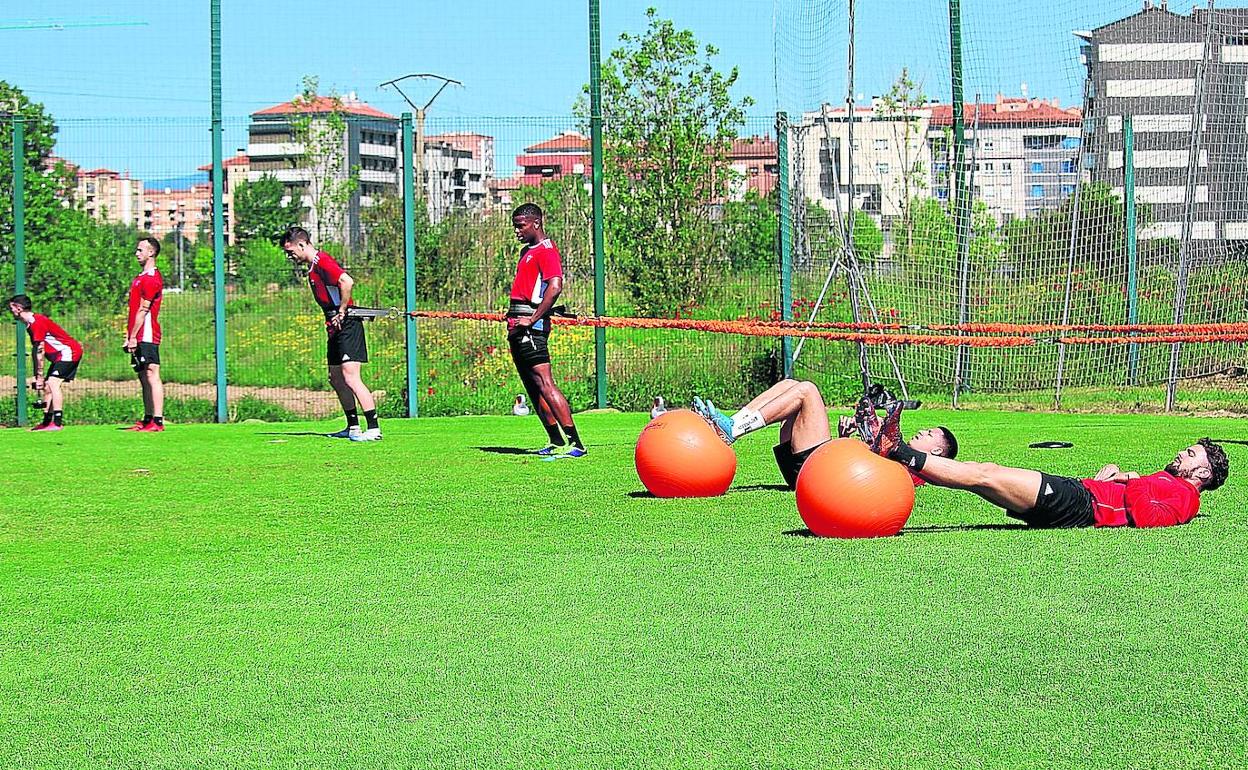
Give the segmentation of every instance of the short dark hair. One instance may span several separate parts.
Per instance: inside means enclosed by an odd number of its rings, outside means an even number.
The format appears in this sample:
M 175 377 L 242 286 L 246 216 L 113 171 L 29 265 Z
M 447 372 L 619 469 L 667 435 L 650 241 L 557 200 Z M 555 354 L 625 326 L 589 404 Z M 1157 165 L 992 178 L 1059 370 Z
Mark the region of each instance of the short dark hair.
M 31 299 L 26 295 L 22 294 L 18 294 L 10 298 L 8 302 L 19 306 L 23 312 L 31 310 L 33 306 Z
M 542 209 L 536 204 L 530 202 L 522 204 L 515 209 L 512 215 L 513 219 L 521 216 L 539 219 L 543 217 Z
M 955 436 L 951 430 L 944 426 L 939 426 L 937 429 L 941 434 L 946 446 L 946 452 L 944 456 L 948 459 L 955 459 L 958 452 L 958 442 Z
M 312 241 L 310 234 L 306 229 L 298 226 L 293 226 L 288 228 L 282 235 L 280 239 L 280 245 L 284 246 L 289 243 L 311 243 Z
M 1211 477 L 1204 485 L 1202 489 L 1208 491 L 1214 490 L 1223 485 L 1229 474 L 1229 460 L 1223 447 L 1206 437 L 1200 439 L 1197 443 L 1205 449 L 1211 471 Z
M 161 242 L 154 237 L 148 236 L 139 239 L 139 243 L 145 242 L 152 246 L 154 256 L 158 256 L 161 250 Z

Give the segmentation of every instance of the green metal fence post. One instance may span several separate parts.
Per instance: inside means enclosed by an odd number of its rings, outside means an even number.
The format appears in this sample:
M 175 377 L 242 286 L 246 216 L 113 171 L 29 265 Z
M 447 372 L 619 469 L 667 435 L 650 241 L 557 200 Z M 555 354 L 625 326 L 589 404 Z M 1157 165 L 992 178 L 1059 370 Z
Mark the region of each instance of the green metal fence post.
M 414 143 L 412 113 L 406 112 L 401 115 L 403 157 L 404 237 L 405 301 L 406 385 L 408 417 L 418 417 L 418 327 L 416 318 L 410 314 L 416 309 L 415 240 L 415 180 L 413 151 Z
M 600 0 L 589 0 L 590 58 L 590 83 L 593 241 L 594 287 L 594 304 L 595 314 L 600 317 L 606 315 L 605 298 L 605 251 L 603 225 L 604 209 L 603 186 L 603 157 L 602 136 L 603 124 L 601 100 L 601 51 Z M 606 333 L 604 327 L 595 327 L 595 362 L 596 408 L 605 408 L 608 402 L 607 385 Z
M 789 126 L 787 112 L 778 112 L 776 120 L 778 151 L 779 179 L 779 234 L 780 304 L 781 318 L 785 321 L 792 321 L 792 217 L 790 193 L 789 148 Z M 793 369 L 793 338 L 785 335 L 781 340 L 782 369 L 784 378 L 791 378 Z
M 1138 270 L 1134 154 L 1134 137 L 1132 116 L 1123 116 L 1125 232 L 1128 268 L 1127 275 L 1127 324 L 1138 324 Z M 1128 384 L 1135 386 L 1138 382 L 1139 356 L 1139 345 L 1133 342 L 1129 345 Z
M 965 134 L 962 57 L 962 33 L 960 15 L 960 0 L 949 0 L 949 20 L 950 30 L 953 140 L 953 159 L 951 171 L 953 175 L 955 189 L 950 191 L 954 204 L 954 215 L 956 246 L 956 255 L 966 254 L 970 235 L 971 191 L 968 181 L 969 174 L 965 164 Z M 963 361 L 962 350 L 958 349 L 955 353 L 954 405 L 957 405 L 958 395 L 965 387 L 962 365 Z
M 23 294 L 26 288 L 24 197 L 25 129 L 23 117 L 14 116 L 12 126 L 13 159 L 12 163 L 13 183 L 13 209 L 15 248 L 14 254 L 15 264 L 15 294 Z M 15 352 L 16 356 L 16 416 L 18 425 L 23 426 L 27 423 L 26 342 L 26 330 L 20 322 L 16 326 Z
M 212 145 L 212 219 L 214 262 L 213 273 L 214 305 L 216 413 L 217 422 L 222 423 L 228 420 L 226 368 L 225 266 L 225 242 L 223 214 L 224 177 L 222 148 L 223 134 L 221 75 L 221 13 L 220 0 L 211 0 L 211 123 Z

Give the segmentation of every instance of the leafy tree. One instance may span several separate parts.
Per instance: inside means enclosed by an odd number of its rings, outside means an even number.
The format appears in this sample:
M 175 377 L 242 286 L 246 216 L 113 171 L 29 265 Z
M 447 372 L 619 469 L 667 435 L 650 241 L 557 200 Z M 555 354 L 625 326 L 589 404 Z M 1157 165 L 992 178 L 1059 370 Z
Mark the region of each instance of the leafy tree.
M 253 238 L 234 248 L 234 259 L 236 266 L 236 277 L 243 283 L 249 285 L 275 283 L 279 285 L 290 285 L 296 283 L 298 279 L 294 270 L 292 270 L 284 251 L 275 241 L 262 238 Z
M 28 244 L 29 271 L 27 281 L 27 292 L 39 306 L 61 311 L 85 305 L 120 308 L 124 306 L 126 292 L 134 273 L 134 246 L 141 233 L 125 225 L 113 223 L 101 224 L 84 211 L 69 207 L 58 212 L 55 230 Z M 168 256 L 161 252 L 162 267 L 168 267 Z
M 728 201 L 724 203 L 720 233 L 724 252 L 732 269 L 742 271 L 776 266 L 779 221 L 774 203 L 751 189 L 741 201 Z
M 234 230 L 237 243 L 244 244 L 256 238 L 275 243 L 287 228 L 301 221 L 304 213 L 302 206 L 296 200 L 288 199 L 285 187 L 276 177 L 266 174 L 254 182 L 243 182 L 234 190 L 233 197 Z
M 73 175 L 63 162 L 49 163 L 55 142 L 55 122 L 40 103 L 32 102 L 19 88 L 0 80 L 0 113 L 23 118 L 25 127 L 24 150 L 24 182 L 25 232 L 27 243 L 40 241 L 55 231 L 59 215 L 63 210 L 61 202 L 70 199 L 73 186 Z M 0 117 L 0 199 L 7 202 L 14 199 L 12 117 Z M 14 224 L 12 206 L 6 203 L 0 207 L 0 272 L 4 274 L 7 286 L 11 284 L 14 237 Z
M 314 236 L 319 241 L 329 241 L 348 236 L 345 230 L 348 208 L 359 186 L 359 165 L 348 166 L 344 137 L 348 124 L 343 102 L 335 92 L 323 97 L 319 93 L 319 79 L 306 75 L 300 95 L 291 102 L 299 112 L 290 119 L 292 140 L 304 149 L 294 165 L 309 172 L 308 189 L 312 209 Z M 321 109 L 323 99 L 328 101 L 330 110 Z
M 620 47 L 611 53 L 602 68 L 602 93 L 607 127 L 604 154 L 605 185 L 610 191 L 605 219 L 611 260 L 622 275 L 639 312 L 669 314 L 697 298 L 715 262 L 715 237 L 707 219 L 709 205 L 728 199 L 734 174 L 727 163 L 732 140 L 744 122 L 746 108 L 753 103 L 748 97 L 738 100 L 729 93 L 739 77 L 735 67 L 726 74 L 716 70 L 711 61 L 719 53 L 714 46 L 701 46 L 690 30 L 678 30 L 671 21 L 660 19 L 652 7 L 645 12 L 649 25 L 643 34 L 623 33 Z
M 956 263 L 956 235 L 953 221 L 938 201 L 931 198 L 920 198 L 913 201 L 900 222 L 895 239 L 897 259 L 916 275 L 932 275 L 939 272 L 946 274 Z
M 512 197 L 518 206 L 522 201 L 535 203 L 543 209 L 545 230 L 555 241 L 563 257 L 565 275 L 592 276 L 592 198 L 585 178 L 574 174 L 555 180 L 546 181 L 535 187 L 529 186 L 520 187 Z M 509 259 L 514 263 L 518 247 L 512 235 L 509 239 Z M 511 236 L 510 212 L 508 212 L 507 227 Z
M 812 255 L 826 260 L 829 265 L 842 255 L 842 235 L 833 214 L 817 202 L 812 200 L 807 202 L 806 222 Z M 865 267 L 878 259 L 883 249 L 883 235 L 879 227 L 871 216 L 862 210 L 855 210 L 853 241 L 855 254 L 860 264 Z
M 894 127 L 894 142 L 900 167 L 901 218 L 908 228 L 914 222 L 907 215 L 913 198 L 927 187 L 927 170 L 922 162 L 920 150 L 923 142 L 921 121 L 916 111 L 927 104 L 927 97 L 923 92 L 921 86 L 911 79 L 907 68 L 903 68 L 888 93 L 880 99 L 876 111 L 879 116 L 888 119 Z M 913 233 L 908 233 L 908 238 L 913 239 Z

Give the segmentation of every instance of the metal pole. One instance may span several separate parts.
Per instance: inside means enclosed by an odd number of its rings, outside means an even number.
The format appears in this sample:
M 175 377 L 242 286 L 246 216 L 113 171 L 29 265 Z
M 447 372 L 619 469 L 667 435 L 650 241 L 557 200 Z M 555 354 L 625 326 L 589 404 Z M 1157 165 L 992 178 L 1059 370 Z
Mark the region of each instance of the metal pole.
M 782 321 L 792 321 L 792 217 L 790 191 L 789 148 L 789 126 L 787 112 L 778 112 L 776 122 L 778 149 L 779 181 L 779 226 L 780 308 Z M 782 373 L 784 378 L 791 378 L 793 369 L 793 345 L 791 337 L 786 336 L 781 338 Z
M 953 129 L 953 159 L 951 171 L 954 183 L 951 193 L 953 199 L 956 248 L 958 256 L 967 252 L 969 237 L 970 193 L 967 183 L 967 170 L 965 166 L 965 135 L 960 0 L 949 0 L 949 24 L 950 28 L 952 104 L 951 113 Z M 954 385 L 955 392 L 961 389 L 961 351 L 957 355 L 957 372 Z
M 12 126 L 13 215 L 14 223 L 15 294 L 24 294 L 26 287 L 24 197 L 25 132 L 24 119 L 14 115 Z M 26 331 L 20 322 L 16 326 L 16 417 L 18 426 L 24 426 L 27 422 L 28 399 L 26 377 Z
M 430 202 L 424 174 L 425 134 L 425 119 L 426 113 L 424 108 L 416 108 L 415 165 L 414 181 L 420 186 L 419 198 L 428 206 Z
M 1195 104 L 1190 135 L 1185 196 L 1186 205 L 1181 238 L 1173 323 L 1177 325 L 1183 322 L 1187 291 L 1195 201 L 1195 177 L 1198 172 L 1203 115 L 1204 83 L 1205 75 L 1211 56 L 1211 47 L 1214 16 L 1214 0 L 1209 0 L 1207 7 L 1207 24 L 1202 58 L 1197 68 L 1195 80 Z M 1166 411 L 1172 411 L 1175 406 L 1181 345 L 1176 343 L 1171 346 L 1171 356 L 1167 382 Z
M 407 398 L 407 412 L 409 417 L 418 417 L 418 328 L 416 319 L 411 313 L 417 309 L 415 262 L 415 178 L 413 162 L 413 133 L 412 114 L 405 112 L 401 117 L 403 158 L 404 232 L 405 303 L 406 382 Z
M 850 273 L 849 288 L 852 316 L 855 323 L 861 323 L 861 298 L 858 285 L 854 278 L 860 274 L 860 266 L 857 259 L 853 241 L 855 222 L 854 141 L 855 103 L 855 35 L 856 7 L 855 0 L 849 0 L 848 6 L 847 53 L 847 124 L 848 158 L 846 174 L 848 202 L 844 229 L 844 248 Z M 858 355 L 864 391 L 870 386 L 871 378 L 866 344 L 859 342 Z
M 600 0 L 589 0 L 590 51 L 590 85 L 593 231 L 594 295 L 595 314 L 601 317 L 606 314 L 605 290 L 605 249 L 603 224 L 604 210 L 603 185 L 603 148 L 602 143 L 603 123 L 601 97 L 601 57 Z M 597 326 L 594 333 L 595 347 L 596 407 L 603 408 L 607 407 L 607 362 L 605 329 Z
M 217 422 L 226 422 L 228 418 L 226 363 L 225 273 L 224 268 L 226 255 L 223 214 L 224 177 L 222 144 L 223 138 L 221 68 L 221 11 L 220 0 L 211 0 L 211 97 L 212 170 L 212 219 L 214 262 L 214 299 L 216 416 Z
M 1137 225 L 1135 191 L 1134 146 L 1133 116 L 1127 115 L 1122 118 L 1124 153 L 1124 192 L 1125 228 L 1127 259 L 1127 324 L 1138 324 L 1138 278 Z M 1128 385 L 1138 385 L 1139 349 L 1138 343 L 1130 343 L 1128 350 Z
M 1081 218 L 1081 194 L 1083 187 L 1084 150 L 1089 132 L 1089 94 L 1091 86 L 1091 81 L 1089 77 L 1084 84 L 1082 104 L 1082 113 L 1084 117 L 1081 125 L 1079 150 L 1076 154 L 1078 176 L 1072 203 L 1071 228 L 1068 243 L 1068 257 L 1063 312 L 1061 322 L 1064 326 L 1070 323 L 1071 305 L 1073 285 L 1073 267 L 1079 226 Z M 1055 395 L 1054 410 L 1060 410 L 1066 357 L 1066 344 L 1059 342 L 1055 382 Z
M 962 240 L 959 246 L 958 258 L 959 264 L 959 295 L 958 316 L 960 325 L 969 322 L 969 276 L 970 268 L 969 241 L 969 233 L 967 238 Z M 960 345 L 957 349 L 955 360 L 954 383 L 952 398 L 952 405 L 955 409 L 959 407 L 960 395 L 967 386 L 967 359 L 968 351 L 965 345 Z M 976 93 L 971 148 L 968 176 L 968 193 L 973 190 L 973 177 L 975 172 L 979 133 L 980 94 Z

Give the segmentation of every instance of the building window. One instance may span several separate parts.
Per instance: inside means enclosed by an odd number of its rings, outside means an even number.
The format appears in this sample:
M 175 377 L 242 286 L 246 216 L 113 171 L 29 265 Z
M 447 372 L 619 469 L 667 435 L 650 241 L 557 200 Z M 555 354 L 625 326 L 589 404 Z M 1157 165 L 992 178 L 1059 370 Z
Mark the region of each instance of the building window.
M 1012 164 L 1009 162 L 1003 162 L 1001 165 L 1001 170 L 1004 172 L 1008 172 L 1012 170 Z
M 987 171 L 994 171 L 994 163 L 990 162 L 986 162 L 982 164 L 982 170 Z
M 884 151 L 888 150 L 889 146 L 887 139 L 875 139 L 873 145 L 875 150 L 880 151 Z
M 1073 194 L 1075 190 L 1074 185 L 1061 185 L 1061 194 L 1064 196 L 1068 196 Z
M 1062 137 L 1051 135 L 1039 135 L 1035 136 L 1024 136 L 1024 149 L 1054 149 L 1062 145 Z
M 1077 149 L 1080 145 L 1080 137 L 1064 137 L 1061 143 L 1061 147 L 1064 149 Z
M 933 169 L 935 173 L 940 174 L 946 173 L 948 168 L 947 163 L 943 162 L 938 162 L 933 165 Z
M 986 151 L 991 151 L 995 149 L 995 142 L 990 140 L 983 142 L 983 149 Z
M 1031 165 L 1031 173 L 1035 174 L 1039 174 L 1044 173 L 1044 164 L 1041 162 L 1032 162 Z
M 1061 161 L 1061 173 L 1067 174 L 1076 173 L 1076 161 L 1071 159 Z
M 1030 189 L 1030 198 L 1044 198 L 1044 189 L 1043 185 L 1032 185 Z
M 947 188 L 937 188 L 936 190 L 937 198 L 942 201 L 947 200 L 949 196 L 949 192 Z
M 874 166 L 877 173 L 882 175 L 886 175 L 890 173 L 890 164 L 886 163 L 878 163 Z

